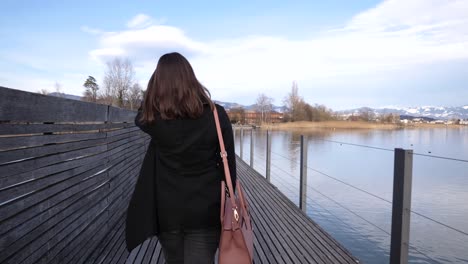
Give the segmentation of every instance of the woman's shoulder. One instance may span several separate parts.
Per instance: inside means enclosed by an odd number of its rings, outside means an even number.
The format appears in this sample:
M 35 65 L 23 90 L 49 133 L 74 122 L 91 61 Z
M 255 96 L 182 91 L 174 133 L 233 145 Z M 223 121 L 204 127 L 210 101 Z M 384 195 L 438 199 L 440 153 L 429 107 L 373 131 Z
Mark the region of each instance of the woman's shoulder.
M 219 113 L 220 112 L 226 112 L 225 108 L 221 105 L 216 103 L 214 103 L 215 106 Z

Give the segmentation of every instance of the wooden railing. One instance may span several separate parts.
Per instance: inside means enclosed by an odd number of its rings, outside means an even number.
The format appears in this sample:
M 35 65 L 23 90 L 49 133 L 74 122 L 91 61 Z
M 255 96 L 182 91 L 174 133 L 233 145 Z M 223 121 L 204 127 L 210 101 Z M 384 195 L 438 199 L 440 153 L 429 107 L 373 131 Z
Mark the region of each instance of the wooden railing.
M 85 263 L 89 260 L 95 260 L 110 252 L 104 252 L 110 237 L 123 228 L 126 209 L 136 181 L 149 138 L 134 125 L 135 112 L 108 106 L 48 96 L 0 87 L 0 263 Z M 112 249 L 116 251 L 127 250 L 121 247 Z M 116 255 L 121 252 L 111 252 Z

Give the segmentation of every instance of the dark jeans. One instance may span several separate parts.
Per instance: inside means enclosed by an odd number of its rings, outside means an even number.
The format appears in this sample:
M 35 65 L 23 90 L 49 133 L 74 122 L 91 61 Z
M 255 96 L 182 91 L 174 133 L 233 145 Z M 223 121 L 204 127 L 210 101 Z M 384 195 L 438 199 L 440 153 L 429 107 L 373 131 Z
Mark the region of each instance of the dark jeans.
M 162 232 L 159 234 L 159 238 L 166 261 L 167 264 L 209 264 L 213 263 L 215 254 L 219 244 L 220 234 L 220 228 L 214 229 L 204 229 L 194 230 L 176 231 Z

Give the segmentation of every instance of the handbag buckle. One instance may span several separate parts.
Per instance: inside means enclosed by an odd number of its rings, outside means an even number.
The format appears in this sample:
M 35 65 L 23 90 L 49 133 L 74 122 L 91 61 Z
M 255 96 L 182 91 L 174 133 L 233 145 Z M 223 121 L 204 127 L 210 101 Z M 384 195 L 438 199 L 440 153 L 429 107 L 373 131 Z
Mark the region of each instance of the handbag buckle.
M 225 150 L 224 152 L 220 152 L 221 157 L 227 157 L 227 153 Z
M 239 215 L 237 211 L 237 209 L 233 209 L 234 211 L 234 217 L 237 223 L 239 220 Z

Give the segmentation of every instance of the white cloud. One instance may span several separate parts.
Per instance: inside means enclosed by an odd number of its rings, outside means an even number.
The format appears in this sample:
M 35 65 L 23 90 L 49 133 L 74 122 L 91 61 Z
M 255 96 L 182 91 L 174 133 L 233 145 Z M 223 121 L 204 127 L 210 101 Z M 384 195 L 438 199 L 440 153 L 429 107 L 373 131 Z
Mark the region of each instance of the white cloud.
M 139 14 L 134 17 L 128 22 L 127 23 L 127 27 L 130 28 L 136 28 L 148 26 L 154 23 L 153 19 L 149 16 L 144 14 Z
M 90 52 L 91 57 L 103 61 L 113 56 L 128 56 L 142 72 L 136 74 L 144 79 L 152 72 L 160 55 L 172 51 L 178 51 L 187 56 L 194 66 L 197 75 L 207 87 L 215 89 L 214 96 L 227 97 L 235 92 L 240 97 L 265 92 L 280 97 L 295 79 L 301 84 L 312 84 L 320 80 L 335 78 L 344 78 L 375 74 L 404 69 L 409 66 L 468 58 L 468 1 L 426 0 L 389 0 L 358 14 L 342 27 L 335 30 L 321 32 L 318 37 L 293 40 L 283 38 L 257 35 L 234 39 L 220 39 L 202 42 L 190 37 L 181 29 L 171 26 L 148 24 L 151 18 L 143 14 L 138 15 L 128 23 L 128 27 L 138 27 L 110 33 L 102 34 L 99 39 L 100 47 Z

